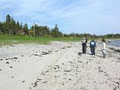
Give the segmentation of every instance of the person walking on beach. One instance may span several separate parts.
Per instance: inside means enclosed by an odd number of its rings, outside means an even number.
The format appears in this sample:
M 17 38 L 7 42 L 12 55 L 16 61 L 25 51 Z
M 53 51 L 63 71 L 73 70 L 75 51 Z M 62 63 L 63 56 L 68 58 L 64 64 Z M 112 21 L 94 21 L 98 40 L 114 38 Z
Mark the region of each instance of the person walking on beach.
M 106 43 L 105 39 L 102 39 L 103 47 L 102 51 L 103 55 L 103 58 L 107 57 L 106 56 Z
M 91 40 L 90 45 L 91 55 L 95 55 L 96 42 L 95 42 L 93 38 L 92 41 Z
M 87 37 L 84 37 L 81 42 L 82 42 L 82 52 L 85 53 L 86 53 L 87 40 Z

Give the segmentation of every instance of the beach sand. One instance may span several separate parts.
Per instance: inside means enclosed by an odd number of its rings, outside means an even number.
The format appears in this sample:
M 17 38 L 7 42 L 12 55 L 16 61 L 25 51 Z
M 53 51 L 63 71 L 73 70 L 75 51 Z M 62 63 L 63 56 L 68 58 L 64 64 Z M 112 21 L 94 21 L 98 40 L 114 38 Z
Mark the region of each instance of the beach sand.
M 0 47 L 0 90 L 120 90 L 120 49 L 119 47 L 111 46 L 107 45 L 107 57 L 105 58 L 102 57 L 102 51 L 101 53 L 102 46 L 101 42 L 97 42 L 96 55 L 90 55 L 90 50 L 89 45 L 88 45 L 86 54 L 82 54 L 81 51 L 82 51 L 81 44 L 80 42 L 51 42 L 51 44 L 49 45 L 28 44 L 21 44 L 10 46 L 6 46 Z

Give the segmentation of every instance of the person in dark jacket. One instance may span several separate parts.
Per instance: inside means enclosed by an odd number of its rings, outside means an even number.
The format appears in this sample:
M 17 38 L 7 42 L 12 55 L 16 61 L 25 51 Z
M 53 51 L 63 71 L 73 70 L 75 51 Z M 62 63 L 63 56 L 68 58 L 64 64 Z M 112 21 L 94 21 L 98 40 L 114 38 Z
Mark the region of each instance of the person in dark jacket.
M 95 42 L 93 38 L 92 41 L 91 40 L 90 45 L 91 55 L 95 55 L 96 42 Z
M 82 42 L 82 52 L 85 53 L 86 53 L 87 40 L 87 37 L 84 37 L 81 42 Z

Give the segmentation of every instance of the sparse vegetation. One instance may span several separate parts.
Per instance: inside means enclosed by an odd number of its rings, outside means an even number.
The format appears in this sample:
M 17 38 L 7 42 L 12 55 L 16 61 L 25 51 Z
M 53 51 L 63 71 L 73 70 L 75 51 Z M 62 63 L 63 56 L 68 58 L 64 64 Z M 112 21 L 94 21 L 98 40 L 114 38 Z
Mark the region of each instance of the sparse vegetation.
M 23 36 L 17 35 L 1 34 L 0 35 L 0 46 L 6 45 L 17 44 L 24 43 L 28 43 L 43 44 L 49 44 L 51 40 L 52 41 L 68 41 L 66 42 L 73 41 L 80 41 L 80 38 L 72 37 L 74 38 L 64 37 L 60 37 L 56 38 L 52 37 L 32 37 L 27 35 Z
M 8 14 L 6 17 L 6 21 L 4 22 L 0 22 L 0 46 L 5 45 L 15 44 L 24 43 L 32 43 L 45 44 L 49 44 L 50 41 L 80 41 L 80 40 L 83 36 L 87 36 L 88 38 L 88 39 L 92 37 L 95 37 L 93 38 L 98 39 L 105 38 L 110 39 L 108 38 L 113 39 L 118 39 L 120 38 L 120 34 L 115 34 L 99 35 L 92 35 L 88 33 L 81 34 L 77 33 L 63 34 L 59 29 L 57 25 L 57 23 L 54 28 L 51 29 L 47 26 L 40 26 L 36 24 L 35 25 L 30 27 L 30 29 L 28 29 L 28 25 L 26 24 L 23 25 L 22 22 L 16 21 Z

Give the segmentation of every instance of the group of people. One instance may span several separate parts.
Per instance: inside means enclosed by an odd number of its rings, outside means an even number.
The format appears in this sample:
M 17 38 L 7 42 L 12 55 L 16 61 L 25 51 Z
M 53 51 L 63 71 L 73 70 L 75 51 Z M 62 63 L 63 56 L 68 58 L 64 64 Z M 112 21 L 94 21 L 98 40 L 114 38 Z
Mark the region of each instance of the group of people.
M 96 43 L 94 39 L 93 38 L 90 42 L 90 47 L 91 55 L 95 55 Z M 85 53 L 86 53 L 87 41 L 88 43 L 87 37 L 84 37 L 81 42 L 82 42 L 82 52 Z M 105 39 L 102 39 L 103 46 L 102 50 L 101 48 L 103 54 L 103 58 L 107 57 L 106 56 L 106 43 Z

